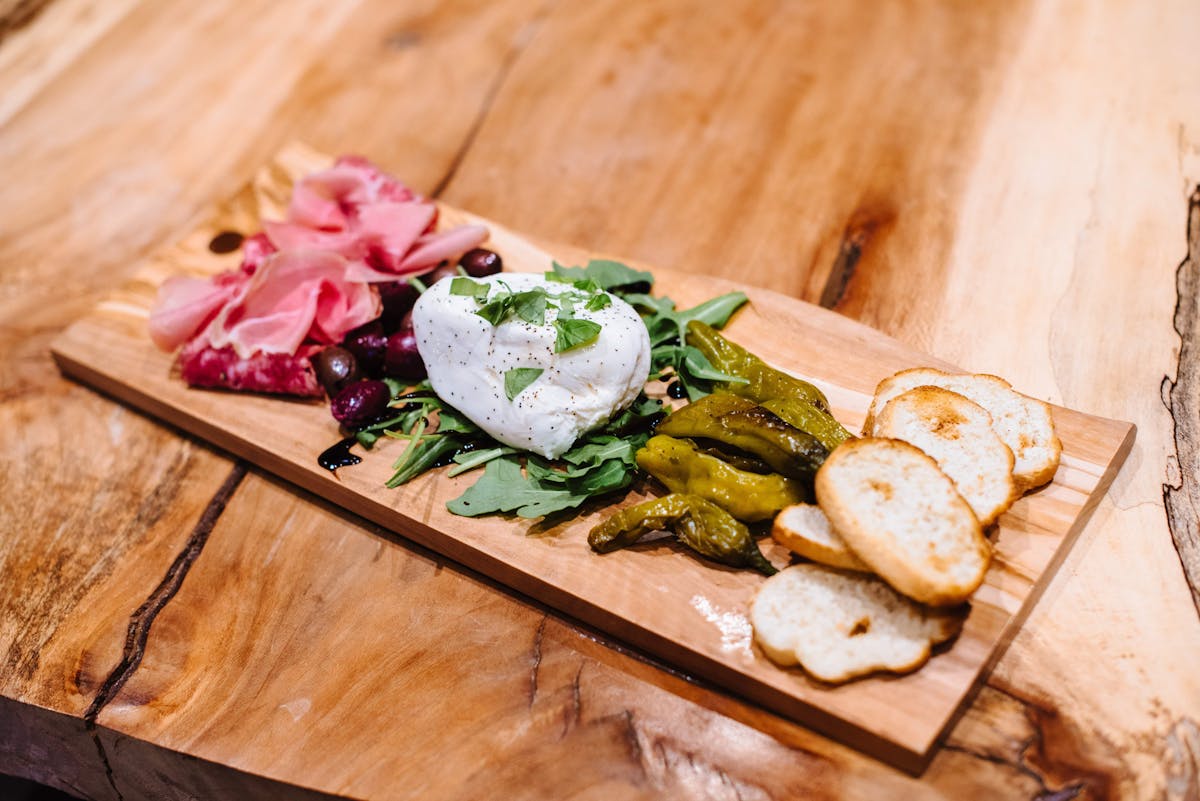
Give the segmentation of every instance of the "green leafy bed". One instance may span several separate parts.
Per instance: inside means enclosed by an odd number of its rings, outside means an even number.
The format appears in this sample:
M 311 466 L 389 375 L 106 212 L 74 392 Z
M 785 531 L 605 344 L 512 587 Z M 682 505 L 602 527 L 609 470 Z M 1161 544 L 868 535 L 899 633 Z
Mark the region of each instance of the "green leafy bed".
M 446 504 L 452 513 L 467 516 L 514 512 L 522 518 L 537 518 L 573 510 L 589 499 L 627 489 L 638 473 L 634 454 L 644 445 L 655 422 L 665 414 L 662 401 L 640 394 L 633 404 L 603 426 L 583 436 L 559 459 L 554 461 L 498 443 L 435 394 L 427 381 L 410 389 L 390 380 L 395 416 L 357 431 L 356 438 L 368 449 L 382 437 L 406 440 L 408 444 L 397 460 L 387 486 L 395 488 L 430 469 L 448 465 L 450 477 L 483 467 L 482 475 L 463 494 Z M 548 278 L 570 284 L 592 298 L 602 289 L 626 300 L 638 310 L 648 330 L 651 346 L 651 373 L 646 380 L 676 380 L 691 401 L 710 393 L 711 381 L 743 381 L 718 371 L 699 350 L 685 343 L 686 324 L 695 319 L 721 328 L 747 299 L 742 292 L 730 292 L 683 311 L 669 298 L 650 296 L 654 276 L 611 260 L 593 260 L 583 267 L 569 267 L 554 263 Z M 542 316 L 545 300 L 519 294 L 503 301 L 504 308 L 483 307 L 496 323 L 512 313 L 523 318 Z M 538 376 L 506 375 L 506 389 L 510 398 Z M 460 295 L 475 291 L 465 282 L 455 288 Z

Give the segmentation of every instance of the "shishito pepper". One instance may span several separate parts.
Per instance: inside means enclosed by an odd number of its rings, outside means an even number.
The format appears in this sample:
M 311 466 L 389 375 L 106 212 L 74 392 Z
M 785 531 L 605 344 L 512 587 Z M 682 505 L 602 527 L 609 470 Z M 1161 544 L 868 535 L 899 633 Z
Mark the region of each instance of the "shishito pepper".
M 823 393 L 812 384 L 769 366 L 758 357 L 725 338 L 710 326 L 700 321 L 688 323 L 687 344 L 698 348 L 718 371 L 745 379 L 745 383 L 733 382 L 715 382 L 714 387 L 721 391 L 749 399 L 761 404 L 792 425 L 816 436 L 830 452 L 852 436 L 829 412 L 829 404 Z
M 810 480 L 828 455 L 828 450 L 815 436 L 786 422 L 776 414 L 748 399 L 731 394 L 717 393 L 700 399 L 671 413 L 657 426 L 657 433 L 675 437 L 707 438 L 748 453 L 761 459 L 777 472 L 791 478 Z
M 715 456 L 703 453 L 690 441 L 656 434 L 635 454 L 638 466 L 666 486 L 671 492 L 695 495 L 715 503 L 740 521 L 753 522 L 772 518 L 784 507 L 807 500 L 807 491 L 802 483 L 777 474 L 761 474 L 739 469 Z
M 731 567 L 752 568 L 766 575 L 778 572 L 762 554 L 748 528 L 717 505 L 695 495 L 672 493 L 616 512 L 590 531 L 588 543 L 596 552 L 607 553 L 633 544 L 644 535 L 652 531 L 672 530 L 683 544 L 704 556 Z

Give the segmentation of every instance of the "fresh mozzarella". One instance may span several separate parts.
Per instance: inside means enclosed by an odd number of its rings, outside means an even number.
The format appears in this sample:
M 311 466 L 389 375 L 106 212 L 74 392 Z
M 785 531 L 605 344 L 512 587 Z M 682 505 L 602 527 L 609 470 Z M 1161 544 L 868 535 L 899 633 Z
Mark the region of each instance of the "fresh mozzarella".
M 614 295 L 607 307 L 592 312 L 576 304 L 573 317 L 593 321 L 602 327 L 592 343 L 556 354 L 555 308 L 547 308 L 544 324 L 538 325 L 513 317 L 496 326 L 476 313 L 481 303 L 471 296 L 451 295 L 452 278 L 443 279 L 422 293 L 413 310 L 412 318 L 419 351 L 435 393 L 498 441 L 554 459 L 563 454 L 580 435 L 607 422 L 613 414 L 631 403 L 645 384 L 650 364 L 650 342 L 644 325 L 634 308 Z M 541 287 L 553 298 L 565 292 L 577 292 L 572 285 L 549 281 L 537 274 L 502 273 L 477 280 L 489 285 L 490 299 L 507 289 L 518 292 Z M 544 372 L 510 401 L 505 393 L 505 373 L 515 368 L 540 368 Z

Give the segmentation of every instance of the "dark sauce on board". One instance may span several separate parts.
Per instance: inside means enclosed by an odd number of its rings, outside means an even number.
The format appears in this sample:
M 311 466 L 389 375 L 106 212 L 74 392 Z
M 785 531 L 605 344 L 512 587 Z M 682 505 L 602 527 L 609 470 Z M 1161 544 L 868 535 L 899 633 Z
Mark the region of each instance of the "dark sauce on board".
M 318 457 L 318 462 L 321 467 L 328 470 L 332 473 L 340 468 L 358 464 L 362 461 L 361 457 L 350 452 L 350 448 L 357 443 L 356 437 L 351 436 L 344 439 L 322 452 Z
M 241 245 L 244 239 L 244 235 L 235 231 L 227 230 L 219 233 L 211 239 L 208 246 L 210 251 L 217 254 L 223 254 L 232 252 L 238 249 Z

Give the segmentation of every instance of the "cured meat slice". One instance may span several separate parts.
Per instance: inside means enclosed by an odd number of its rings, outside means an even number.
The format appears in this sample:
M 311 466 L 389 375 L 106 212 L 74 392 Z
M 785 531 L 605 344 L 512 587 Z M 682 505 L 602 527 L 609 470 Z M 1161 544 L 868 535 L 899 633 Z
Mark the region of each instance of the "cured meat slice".
M 457 228 L 438 234 L 423 236 L 399 265 L 400 272 L 418 272 L 428 267 L 461 255 L 467 251 L 480 245 L 488 236 L 488 229 L 481 225 L 464 225 Z
M 160 286 L 154 309 L 149 320 L 149 333 L 156 346 L 167 351 L 172 351 L 197 334 L 238 293 L 245 281 L 242 273 L 226 273 L 211 279 L 176 276 L 169 278 Z
M 288 250 L 274 254 L 264 262 L 237 296 L 225 304 L 199 338 L 216 348 L 232 347 L 239 356 L 248 358 L 257 353 L 295 353 L 306 339 L 326 344 L 339 341 L 349 331 L 379 316 L 381 308 L 378 293 L 368 285 L 345 280 L 346 260 L 335 253 L 316 250 Z
M 185 380 L 191 385 L 304 395 L 321 394 L 306 357 L 323 346 L 342 341 L 348 332 L 379 317 L 382 307 L 376 284 L 394 285 L 406 276 L 423 273 L 483 243 L 488 233 L 482 226 L 470 225 L 436 233 L 437 207 L 359 156 L 340 157 L 331 168 L 307 175 L 295 185 L 284 221 L 264 221 L 263 231 L 243 240 L 241 267 L 209 279 L 173 278 L 163 283 L 149 320 L 150 335 L 158 347 L 171 351 L 187 343 L 179 357 Z
M 317 380 L 309 358 L 305 356 L 281 353 L 258 353 L 248 358 L 240 356 L 231 347 L 215 348 L 199 340 L 194 340 L 181 351 L 178 361 L 183 379 L 189 386 L 292 395 L 304 397 L 320 397 L 324 393 Z

